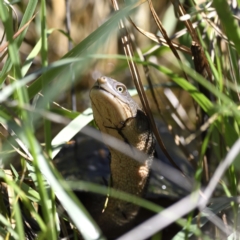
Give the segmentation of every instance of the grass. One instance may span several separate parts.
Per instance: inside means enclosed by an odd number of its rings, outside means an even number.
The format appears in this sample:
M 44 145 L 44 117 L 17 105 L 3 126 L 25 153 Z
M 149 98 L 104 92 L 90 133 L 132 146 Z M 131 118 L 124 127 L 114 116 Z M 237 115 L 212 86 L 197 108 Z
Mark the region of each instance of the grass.
M 175 19 L 175 33 L 185 28 L 185 34 L 177 39 L 177 44 L 185 46 L 185 51 L 176 53 L 175 45 L 170 48 L 156 45 L 153 41 L 141 42 L 140 34 L 130 28 L 136 39 L 132 44 L 134 50 L 139 43 L 138 54 L 128 51 L 126 55 L 105 53 L 110 38 L 116 35 L 119 21 L 130 15 L 134 20 L 141 3 L 128 2 L 119 11 L 110 14 L 106 13 L 101 25 L 78 43 L 64 55 L 53 61 L 49 61 L 50 50 L 49 39 L 54 33 L 59 32 L 57 28 L 47 29 L 49 9 L 45 1 L 30 0 L 25 6 L 17 3 L 23 15 L 17 29 L 13 23 L 17 21 L 11 3 L 0 1 L 0 16 L 8 43 L 0 74 L 1 91 L 0 96 L 1 145 L 0 152 L 1 167 L 0 172 L 1 185 L 0 204 L 0 239 L 25 239 L 27 230 L 26 223 L 30 217 L 38 226 L 38 239 L 58 239 L 61 231 L 61 237 L 69 237 L 67 229 L 71 228 L 71 238 L 79 239 L 79 231 L 85 239 L 105 239 L 97 225 L 72 190 L 78 189 L 106 195 L 106 188 L 85 181 L 67 182 L 58 171 L 52 161 L 63 145 L 81 130 L 85 134 L 97 139 L 101 139 L 98 133 L 91 128 L 83 128 L 88 124 L 92 125 L 93 119 L 90 108 L 83 112 L 71 111 L 70 108 L 56 107 L 55 101 L 73 85 L 71 79 L 75 76 L 75 86 L 81 85 L 84 77 L 94 73 L 93 69 L 99 62 L 116 64 L 114 71 L 103 73 L 120 77 L 124 71 L 128 71 L 127 61 L 131 67 L 141 69 L 139 76 L 132 74 L 141 99 L 145 98 L 138 78 L 147 76 L 146 70 L 150 70 L 149 83 L 153 86 L 151 95 L 147 90 L 147 95 L 151 109 L 158 109 L 161 104 L 161 99 L 170 106 L 168 111 L 161 106 L 161 112 L 154 110 L 154 116 L 167 124 L 174 138 L 179 140 L 178 146 L 189 163 L 194 162 L 190 176 L 191 184 L 173 167 L 159 163 L 159 173 L 177 184 L 186 186 L 187 195 L 168 208 L 161 211 L 161 207 L 146 200 L 135 198 L 126 194 L 120 195 L 124 199 L 136 202 L 140 205 L 158 214 L 118 239 L 143 239 L 148 236 L 155 240 L 163 238 L 159 232 L 175 221 L 183 228 L 173 239 L 189 239 L 193 234 L 199 239 L 239 239 L 239 209 L 238 205 L 239 183 L 239 132 L 240 124 L 239 101 L 239 32 L 238 21 L 226 0 L 214 1 L 210 7 L 206 1 L 197 7 L 191 0 L 179 9 L 174 4 L 176 13 L 187 21 L 183 22 L 173 16 L 168 10 L 164 19 Z M 30 51 L 23 57 L 21 48 L 31 27 L 27 26 L 16 38 L 12 36 L 31 19 L 35 12 L 39 12 L 31 25 L 40 31 Z M 177 105 L 164 95 L 164 83 L 171 83 L 167 88 L 179 97 Z M 192 54 L 190 50 L 192 40 L 198 43 L 202 50 L 194 55 L 196 62 L 191 60 Z M 164 39 L 171 45 L 171 41 L 161 27 L 157 13 L 154 17 Z M 54 137 L 53 132 L 55 123 L 64 124 Z M 147 39 L 150 35 L 147 30 L 139 30 Z M 71 42 L 71 37 L 61 30 L 62 36 Z M 187 120 L 180 110 L 179 106 L 186 110 Z M 210 235 L 206 228 L 210 223 L 213 230 Z M 148 224 L 152 226 L 150 231 L 142 231 Z M 159 38 L 153 34 L 150 39 L 159 42 Z M 165 144 L 167 153 L 171 156 L 171 148 Z M 149 6 L 144 14 L 151 18 Z M 40 125 L 43 129 L 40 139 L 38 136 Z M 192 26 L 193 21 L 198 23 L 196 30 Z M 35 69 L 34 64 L 38 61 L 42 62 Z M 192 213 L 194 209 L 198 209 L 198 215 Z M 96 3 L 95 7 L 100 7 L 101 3 Z M 150 113 L 147 104 L 145 111 Z M 59 203 L 64 209 L 62 213 Z M 158 7 L 153 3 L 157 12 Z M 148 6 L 147 2 L 141 5 Z M 156 98 L 151 96 L 156 93 Z

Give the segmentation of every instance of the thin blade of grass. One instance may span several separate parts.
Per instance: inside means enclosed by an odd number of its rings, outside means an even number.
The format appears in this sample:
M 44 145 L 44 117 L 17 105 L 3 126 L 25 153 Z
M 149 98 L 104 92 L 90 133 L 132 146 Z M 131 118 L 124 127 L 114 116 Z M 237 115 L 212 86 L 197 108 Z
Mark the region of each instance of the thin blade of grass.
M 39 0 L 33 0 L 29 1 L 26 9 L 23 16 L 20 26 L 19 26 L 20 28 L 30 20 L 33 15 L 37 5 L 38 1 Z M 9 57 L 3 67 L 2 71 L 0 73 L 0 84 L 1 84 L 5 81 L 5 77 L 7 73 L 8 73 L 11 68 L 12 64 L 10 59 Z M 20 35 L 17 39 L 17 43 L 19 47 L 20 46 L 28 28 L 26 28 Z
M 54 149 L 52 155 L 53 159 L 56 156 L 61 149 L 61 146 L 64 144 L 71 139 L 85 126 L 91 121 L 93 120 L 92 110 L 89 108 L 77 117 L 59 132 L 54 138 L 51 143 Z M 55 148 L 54 146 L 60 146 L 60 147 Z
M 87 37 L 80 43 L 65 55 L 63 58 L 71 58 L 78 57 L 82 56 L 84 58 L 87 53 L 85 52 L 93 51 L 94 46 L 92 45 L 97 44 L 101 44 L 106 43 L 105 38 L 107 38 L 112 31 L 115 30 L 119 20 L 124 17 L 128 15 L 130 11 L 136 7 L 136 3 L 132 3 L 134 4 L 129 4 L 124 8 L 120 10 L 116 13 L 107 21 L 103 24 Z M 34 97 L 37 93 L 41 91 L 41 77 L 38 79 L 32 84 L 31 85 L 28 90 L 30 99 Z M 59 69 L 53 73 L 46 75 L 46 84 L 49 84 L 56 76 L 62 72 L 66 71 L 67 70 L 64 68 Z
M 227 1 L 223 0 L 214 0 L 213 2 L 217 12 L 225 31 L 227 36 L 228 36 L 229 40 L 233 42 L 238 53 L 239 55 L 240 53 L 240 44 L 239 46 L 240 38 L 240 33 L 239 26 L 237 22 L 233 17 L 233 16 L 232 12 L 231 12 Z

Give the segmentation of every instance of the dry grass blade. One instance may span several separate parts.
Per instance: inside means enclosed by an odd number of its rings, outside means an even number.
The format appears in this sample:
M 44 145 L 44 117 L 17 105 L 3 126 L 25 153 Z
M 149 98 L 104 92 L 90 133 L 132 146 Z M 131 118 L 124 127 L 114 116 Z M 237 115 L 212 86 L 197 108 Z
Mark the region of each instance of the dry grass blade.
M 27 147 L 25 145 L 17 136 L 14 132 L 14 131 L 10 129 L 2 123 L 1 124 L 6 131 L 9 132 L 9 133 L 11 137 L 18 145 L 23 151 L 25 153 L 23 153 L 14 146 L 12 145 L 14 144 L 10 143 L 13 148 L 21 155 L 25 158 L 31 161 L 33 160 L 33 158 Z
M 188 31 L 192 38 L 192 44 L 191 49 L 194 60 L 196 71 L 201 71 L 198 73 L 202 74 L 204 71 L 204 77 L 208 77 L 206 78 L 211 81 L 211 76 L 212 76 L 208 62 L 204 53 L 202 49 L 202 47 L 199 41 L 198 37 L 194 28 L 193 25 L 189 19 L 186 19 L 184 22 Z M 184 8 L 179 1 L 172 0 L 172 2 L 180 17 L 182 17 L 186 15 L 186 12 Z M 200 65 L 201 67 L 202 65 L 201 69 L 197 67 Z
M 185 23 L 187 30 L 188 28 L 188 31 L 194 41 L 198 42 L 198 38 L 194 28 L 190 20 L 186 19 L 187 20 L 183 22 Z M 181 17 L 186 15 L 187 14 L 184 8 L 178 0 L 171 0 L 172 3 L 175 9 L 175 12 L 178 12 Z
M 143 66 L 146 78 L 147 78 L 148 85 L 151 92 L 152 97 L 159 114 L 160 114 L 162 118 L 167 125 L 169 125 L 168 122 L 165 117 L 161 112 L 160 106 L 159 106 L 158 102 L 157 97 L 154 91 L 151 78 L 150 77 L 150 72 L 148 66 Z M 196 163 L 192 160 L 194 160 L 194 158 L 182 144 L 180 140 L 177 145 L 179 145 L 186 157 L 196 170 Z M 137 51 L 139 56 L 142 61 L 146 61 L 146 58 L 142 53 L 140 49 L 136 47 Z M 175 138 L 175 139 L 179 138 L 174 132 L 172 127 L 169 126 L 169 130 L 171 127 L 171 132 Z M 184 121 L 180 121 L 183 126 L 187 129 L 187 127 Z M 138 28 L 131 19 L 130 17 L 129 20 L 134 26 L 134 27 Z M 169 101 L 169 105 L 172 106 L 171 101 Z M 172 110 L 175 111 L 175 109 L 176 108 L 172 107 Z M 135 36 L 131 35 L 131 39 Z
M 175 96 L 170 89 L 166 89 L 165 88 L 164 93 L 166 97 L 166 100 L 172 112 L 171 115 L 177 125 L 182 129 L 184 129 L 190 131 L 184 121 L 181 117 L 179 112 L 177 110 L 177 106 L 178 106 L 182 105 L 178 102 L 178 100 Z M 175 133 L 174 128 L 170 127 L 168 127 L 174 137 L 176 144 L 179 146 L 183 153 L 186 157 L 191 165 L 192 165 L 194 169 L 197 169 L 197 165 L 195 161 L 194 157 L 188 150 L 185 146 L 186 146 L 185 142 L 183 142 L 179 136 Z M 175 103 L 173 106 L 174 98 L 175 99 Z M 182 110 L 183 111 L 184 111 L 183 107 Z M 165 122 L 167 122 L 166 119 Z M 164 115 L 163 118 L 164 120 Z
M 143 240 L 148 238 L 162 229 L 163 229 L 181 217 L 185 215 L 195 209 L 198 205 L 198 202 L 200 198 L 201 200 L 201 195 L 200 191 L 196 191 L 179 201 L 175 204 L 156 215 L 133 229 L 116 240 L 130 240 L 134 239 Z
M 185 21 L 184 22 L 192 38 L 192 41 L 191 50 L 196 71 L 211 82 L 212 82 L 212 73 L 208 62 L 196 32 L 193 26 L 193 25 L 189 19 L 185 19 Z M 175 8 L 179 14 L 180 18 L 186 16 L 186 12 L 184 8 L 181 4 L 180 2 L 172 0 L 173 5 L 174 4 Z M 203 161 L 205 172 L 205 180 L 208 181 L 209 179 L 208 177 L 209 175 L 207 170 L 208 168 L 209 151 L 208 150 L 203 158 L 205 160 Z M 209 118 L 208 117 L 207 114 L 201 109 L 200 111 L 200 115 L 198 124 L 203 126 L 205 119 Z M 210 92 L 200 85 L 199 87 L 200 91 L 204 93 L 209 99 L 212 99 L 212 96 Z M 206 132 L 202 132 L 202 139 L 206 138 L 205 137 Z M 199 112 L 199 109 L 197 109 L 197 112 Z
M 228 236 L 235 231 L 234 230 L 231 226 L 230 226 L 224 223 L 224 221 L 216 215 L 216 214 L 209 210 L 210 209 L 206 207 L 206 208 L 201 211 L 201 213 L 207 217 L 210 222 L 211 222 L 220 229 L 227 235 L 225 236 Z
M 225 226 L 223 221 L 210 210 L 201 204 L 206 201 L 206 196 L 200 191 L 195 191 L 168 208 L 162 211 L 158 214 L 151 218 L 147 220 L 143 223 L 127 233 L 117 239 L 120 240 L 124 240 L 137 239 L 141 240 L 146 239 L 169 225 L 174 222 L 181 217 L 185 215 L 198 207 L 203 207 L 202 212 L 209 220 L 217 226 L 227 235 L 234 232 L 232 228 L 228 226 L 228 227 Z
M 183 29 L 173 34 L 170 39 L 171 39 L 172 45 L 178 50 L 188 54 L 192 55 L 192 53 L 191 49 L 186 46 L 180 45 L 180 44 L 173 41 L 173 39 L 179 38 L 180 37 L 187 33 L 188 33 L 188 29 L 186 28 Z M 137 30 L 142 34 L 152 40 L 164 46 L 169 46 L 164 38 L 156 35 L 152 33 L 148 32 L 141 28 L 135 25 L 133 21 L 130 18 L 130 21 Z M 203 17 L 216 31 L 216 33 L 231 45 L 234 46 L 234 44 L 228 40 L 228 39 L 222 32 L 210 19 L 216 15 L 216 12 L 212 12 Z M 203 21 L 201 20 L 198 21 L 193 23 L 192 22 L 192 27 L 195 28 Z M 150 49 L 147 53 L 143 54 L 146 56 L 156 50 L 154 47 L 154 50 Z
M 204 194 L 204 198 L 201 200 L 199 205 L 202 210 L 207 204 L 208 203 L 211 196 L 216 188 L 217 184 L 218 184 L 227 168 L 231 165 L 238 155 L 240 151 L 240 139 L 238 139 L 233 146 L 222 163 L 220 163 L 220 164 L 213 175 L 208 185 L 203 193 Z
M 32 161 L 33 159 L 27 155 L 23 153 L 23 152 L 13 145 L 14 144 L 9 143 L 12 147 L 20 156 L 29 161 Z
M 164 28 L 154 8 L 151 0 L 148 0 L 149 6 L 153 17 L 157 25 L 165 40 L 175 56 L 179 61 L 181 61 L 180 57 L 178 53 L 172 43 L 170 38 L 168 37 L 167 33 Z M 186 78 L 187 80 L 187 77 L 185 73 Z
M 185 140 L 185 144 L 187 145 L 189 144 L 198 136 L 202 134 L 202 132 L 206 131 L 210 126 L 212 124 L 216 121 L 219 115 L 220 114 L 215 114 L 213 115 L 209 118 L 208 119 L 199 129 L 199 130 L 194 133 L 190 134 Z
M 145 0 L 123 1 L 74 1 L 66 0 L 36 1 L 5 1 L 0 1 L 1 28 L 0 47 L 1 74 L 0 115 L 0 163 L 2 167 L 0 174 L 0 235 L 5 239 L 30 239 L 29 233 L 40 239 L 83 239 L 113 239 L 104 230 L 105 226 L 113 231 L 110 218 L 103 226 L 98 220 L 104 204 L 99 199 L 105 200 L 111 189 L 112 197 L 141 208 L 140 212 L 126 228 L 121 225 L 115 239 L 196 239 L 240 239 L 239 215 L 240 211 L 239 182 L 240 166 L 239 159 L 240 115 L 238 104 L 240 97 L 239 46 L 239 5 L 237 0 L 192 1 L 184 2 L 178 0 L 164 1 Z M 112 180 L 108 181 L 114 173 L 109 168 L 109 154 L 106 145 L 131 159 L 137 164 L 149 156 L 110 136 L 102 134 L 96 129 L 90 107 L 89 90 L 95 79 L 103 75 L 122 81 L 129 79 L 130 71 L 136 88 L 129 92 L 135 94 L 137 89 L 141 104 L 156 137 L 156 151 L 159 159 L 154 158 L 146 194 L 142 198 L 111 188 Z M 76 95 L 71 98 L 71 82 L 74 78 Z M 134 182 L 132 171 L 124 178 L 130 183 Z M 51 127 L 42 125 L 42 118 L 52 122 Z M 76 97 L 76 106 L 72 112 L 71 100 Z M 45 152 L 52 147 L 52 158 Z M 71 191 L 77 192 L 80 203 Z M 51 104 L 49 110 L 44 110 L 47 103 Z M 41 8 L 42 15 L 34 15 Z M 191 81 L 185 80 L 185 72 Z M 71 51 L 71 42 L 76 46 Z M 119 212 L 125 218 L 125 212 Z M 48 66 L 42 67 L 43 61 Z M 79 237 L 80 231 L 85 236 Z M 9 172 L 8 166 L 13 163 Z M 95 210 L 100 213 L 91 214 Z
M 199 9 L 199 11 L 198 11 L 201 15 L 202 16 L 202 20 L 200 21 L 204 20 L 215 30 L 216 34 L 220 37 L 230 45 L 234 47 L 234 43 L 231 41 L 229 41 L 228 37 L 224 34 L 222 30 L 212 21 L 211 22 L 210 18 L 215 17 L 217 17 L 216 11 L 214 10 L 209 14 L 207 16 L 203 11 L 202 12 L 196 4 L 196 9 Z M 209 11 L 210 10 L 215 9 L 213 8 L 210 9 L 210 8 L 212 4 L 212 2 L 211 2 L 208 4 L 210 5 L 205 7 L 206 11 L 209 7 Z M 234 19 L 235 18 L 239 21 L 240 19 L 238 17 L 233 15 Z
M 160 115 L 162 115 L 161 112 L 160 107 L 158 103 L 156 95 L 153 88 L 152 80 L 151 80 L 149 67 L 147 65 L 143 66 L 143 67 L 145 74 L 149 87 L 152 96 L 156 107 Z M 146 57 L 143 54 L 141 50 L 135 43 L 136 43 L 135 38 L 133 34 L 130 35 L 133 45 L 134 44 L 136 45 L 134 46 L 139 56 L 139 57 L 143 62 L 146 61 Z M 130 18 L 128 19 L 131 21 L 133 21 Z
M 177 169 L 185 176 L 185 175 L 181 169 L 174 161 L 168 152 L 160 136 L 156 125 L 148 102 L 147 97 L 145 93 L 144 88 L 140 79 L 139 73 L 136 65 L 134 61 L 132 60 L 133 56 L 133 52 L 129 35 L 123 21 L 119 22 L 119 27 L 122 34 L 121 38 L 125 53 L 128 58 L 128 62 L 131 74 L 135 84 L 138 93 L 145 112 L 146 112 L 148 118 L 149 118 L 152 129 L 156 137 L 158 143 L 164 153 L 173 166 Z M 112 0 L 112 3 L 114 7 L 115 11 L 119 10 L 118 4 L 116 0 Z
M 37 13 L 35 13 L 31 19 L 25 24 L 13 35 L 13 39 L 16 39 L 29 25 L 35 17 Z M 0 53 L 4 51 L 8 47 L 9 43 L 10 42 L 8 42 L 4 43 L 1 47 L 0 45 Z
M 170 47 L 165 38 L 158 36 L 152 33 L 148 32 L 137 26 L 135 24 L 131 19 L 130 17 L 129 20 L 134 27 L 142 34 L 152 40 L 164 46 Z M 176 49 L 186 53 L 191 54 L 191 52 L 190 48 L 187 47 L 179 44 L 173 41 L 171 41 L 173 47 Z

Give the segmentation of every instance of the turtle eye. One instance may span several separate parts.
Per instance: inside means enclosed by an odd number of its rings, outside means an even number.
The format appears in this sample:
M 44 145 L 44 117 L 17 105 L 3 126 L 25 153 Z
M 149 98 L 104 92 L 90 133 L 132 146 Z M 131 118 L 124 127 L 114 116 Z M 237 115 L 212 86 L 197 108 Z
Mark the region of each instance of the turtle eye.
M 126 89 L 125 86 L 121 85 L 117 85 L 116 88 L 116 89 L 119 93 L 123 93 Z

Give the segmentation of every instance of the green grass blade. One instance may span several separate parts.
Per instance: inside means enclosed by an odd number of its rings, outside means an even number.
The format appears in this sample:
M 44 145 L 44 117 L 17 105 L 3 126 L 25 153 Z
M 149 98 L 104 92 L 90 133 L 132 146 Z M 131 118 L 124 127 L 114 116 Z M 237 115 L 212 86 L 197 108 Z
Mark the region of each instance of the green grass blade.
M 20 28 L 30 20 L 33 15 L 35 10 L 36 10 L 36 5 L 37 7 L 38 0 L 33 0 L 29 1 L 26 9 L 23 16 L 21 23 L 19 27 Z M 8 72 L 10 71 L 12 64 L 10 58 L 8 57 L 6 62 L 3 67 L 2 71 L 0 73 L 0 85 L 5 81 L 5 77 Z M 19 36 L 16 41 L 17 41 L 17 45 L 20 46 L 28 28 L 28 26 Z
M 22 76 L 25 76 L 31 66 L 34 59 L 38 54 L 40 51 L 42 47 L 41 42 L 42 44 L 42 40 L 40 39 L 36 44 L 26 59 L 26 60 L 22 67 Z M 49 35 L 55 30 L 57 29 L 50 29 L 47 31 L 47 35 Z
M 100 239 L 101 235 L 100 230 L 94 221 L 82 205 L 73 194 L 73 193 L 65 191 L 60 183 L 63 180 L 51 166 L 41 153 L 39 146 L 35 145 L 37 148 L 37 153 L 38 151 L 37 157 L 39 165 L 46 178 L 50 184 L 56 194 L 58 198 L 76 226 L 80 231 L 85 239 L 93 239 L 91 240 Z M 69 189 L 68 186 L 65 186 L 65 189 Z
M 79 131 L 91 121 L 93 120 L 92 110 L 89 108 L 77 117 L 59 132 L 54 138 L 51 143 L 54 149 L 52 155 L 53 159 L 57 154 L 60 150 L 61 150 L 61 146 L 74 137 Z M 60 147 L 55 147 L 53 146 L 60 146 Z
M 113 14 L 114 15 L 108 19 L 110 20 L 107 21 L 96 30 L 87 37 L 63 57 L 64 58 L 84 57 L 90 53 L 94 53 L 94 49 L 92 48 L 96 48 L 95 44 L 102 45 L 100 44 L 104 45 L 107 42 L 106 39 L 110 34 L 113 31 L 117 28 L 120 19 L 128 15 L 131 10 L 135 8 L 135 4 L 129 4 L 129 5 Z M 41 78 L 39 78 L 30 86 L 28 90 L 29 94 L 29 97 L 32 98 L 42 89 L 41 82 Z M 62 68 L 46 76 L 46 84 L 49 84 L 56 76 L 65 71 L 66 71 L 66 68 Z
M 227 1 L 225 0 L 214 0 L 214 7 L 215 7 L 217 12 L 225 31 L 227 36 L 228 36 L 229 40 L 233 42 L 238 53 L 239 55 L 240 53 L 240 44 L 239 46 L 240 38 L 240 31 L 238 23 L 234 18 L 231 11 Z

